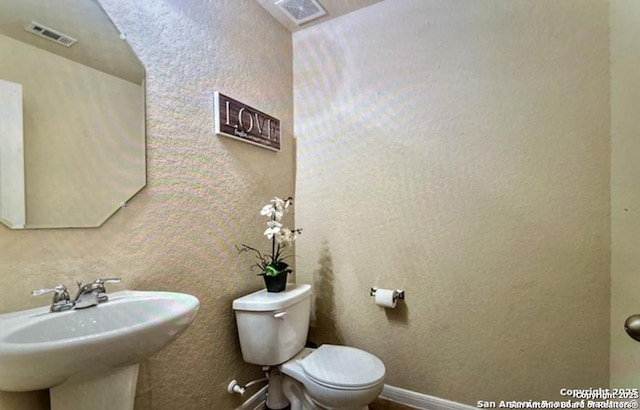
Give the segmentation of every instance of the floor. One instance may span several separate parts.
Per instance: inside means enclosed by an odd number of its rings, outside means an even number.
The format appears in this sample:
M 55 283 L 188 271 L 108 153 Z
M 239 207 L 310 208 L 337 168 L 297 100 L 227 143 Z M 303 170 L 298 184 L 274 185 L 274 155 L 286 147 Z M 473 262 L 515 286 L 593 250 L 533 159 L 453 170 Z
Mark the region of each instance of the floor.
M 415 410 L 419 408 L 409 406 L 401 404 L 391 401 L 379 398 L 369 405 L 369 410 Z M 264 404 L 259 407 L 255 410 L 263 410 L 266 408 Z M 285 408 L 289 409 L 290 407 Z
M 377 398 L 374 402 L 369 405 L 369 410 L 412 410 L 421 409 L 418 407 L 414 407 L 394 402 L 394 401 Z M 254 410 L 265 410 L 266 408 L 264 404 L 262 404 Z M 290 408 L 289 406 L 284 410 L 288 410 Z
M 412 410 L 416 409 L 416 408 L 401 404 L 392 401 L 386 400 L 380 398 L 375 401 L 369 405 L 369 410 Z

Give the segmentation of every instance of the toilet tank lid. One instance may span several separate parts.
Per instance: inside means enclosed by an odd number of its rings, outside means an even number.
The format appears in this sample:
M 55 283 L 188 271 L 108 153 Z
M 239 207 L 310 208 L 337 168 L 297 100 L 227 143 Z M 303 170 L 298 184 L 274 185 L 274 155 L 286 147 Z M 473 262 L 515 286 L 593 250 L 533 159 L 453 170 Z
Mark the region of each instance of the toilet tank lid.
M 274 311 L 288 307 L 310 296 L 311 294 L 311 286 L 308 284 L 287 284 L 285 291 L 279 292 L 269 292 L 265 289 L 260 290 L 234 300 L 232 306 L 234 310 L 249 311 Z

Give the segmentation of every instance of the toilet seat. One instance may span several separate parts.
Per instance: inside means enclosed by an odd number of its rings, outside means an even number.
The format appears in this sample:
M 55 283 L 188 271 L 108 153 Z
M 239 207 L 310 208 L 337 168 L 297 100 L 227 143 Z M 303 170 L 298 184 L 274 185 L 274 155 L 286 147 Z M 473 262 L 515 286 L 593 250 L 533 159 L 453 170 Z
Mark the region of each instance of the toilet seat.
M 299 363 L 305 375 L 312 381 L 318 384 L 332 389 L 349 390 L 361 390 L 377 385 L 385 378 L 385 367 L 381 360 L 367 352 L 353 347 L 330 345 L 324 344 L 303 359 Z

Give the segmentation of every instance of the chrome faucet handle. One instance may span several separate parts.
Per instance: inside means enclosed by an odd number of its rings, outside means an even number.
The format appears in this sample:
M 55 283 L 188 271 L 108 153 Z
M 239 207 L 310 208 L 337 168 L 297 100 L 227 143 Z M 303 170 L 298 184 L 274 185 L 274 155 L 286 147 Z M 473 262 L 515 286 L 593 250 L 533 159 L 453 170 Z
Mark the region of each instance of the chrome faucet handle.
M 83 286 L 81 281 L 76 281 L 79 290 L 88 291 L 97 290 L 104 291 L 104 283 L 117 283 L 121 282 L 121 278 L 108 278 L 106 279 L 96 279 L 95 281 Z
M 50 293 L 54 293 L 53 299 L 55 303 L 62 300 L 70 300 L 69 294 L 65 285 L 59 285 L 52 288 L 48 288 L 37 290 L 31 292 L 32 296 L 39 296 Z
M 107 278 L 105 279 L 96 279 L 91 285 L 98 289 L 100 293 L 105 294 L 106 294 L 106 289 L 104 285 L 107 283 L 117 283 L 121 282 L 121 278 Z
M 121 278 L 107 278 L 105 279 L 96 279 L 94 283 L 100 288 L 100 293 L 99 291 L 98 299 L 100 303 L 105 302 L 109 299 L 106 293 L 106 289 L 104 285 L 107 283 L 117 283 L 121 282 Z
M 95 282 L 97 284 L 113 283 L 117 283 L 121 282 L 121 278 L 108 278 L 104 279 L 96 279 Z
M 48 288 L 37 290 L 31 292 L 32 296 L 39 296 L 44 295 L 50 293 L 54 293 L 50 310 L 52 312 L 57 312 L 71 309 L 73 306 L 73 302 L 71 302 L 69 293 L 66 286 L 61 284 L 52 288 Z

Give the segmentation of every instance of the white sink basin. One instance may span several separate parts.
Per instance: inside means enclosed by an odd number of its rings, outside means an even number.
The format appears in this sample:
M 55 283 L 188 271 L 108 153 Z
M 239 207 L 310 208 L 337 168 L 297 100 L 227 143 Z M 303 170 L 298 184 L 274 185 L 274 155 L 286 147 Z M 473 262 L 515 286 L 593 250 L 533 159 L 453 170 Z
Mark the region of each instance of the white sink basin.
M 187 294 L 168 292 L 123 291 L 109 294 L 109 301 L 90 308 L 51 313 L 48 307 L 38 308 L 0 315 L 0 391 L 27 391 L 51 388 L 64 383 L 71 378 L 84 379 L 111 372 L 115 369 L 136 364 L 165 347 L 190 325 L 197 313 L 199 306 L 198 298 Z M 134 372 L 137 378 L 137 365 Z

